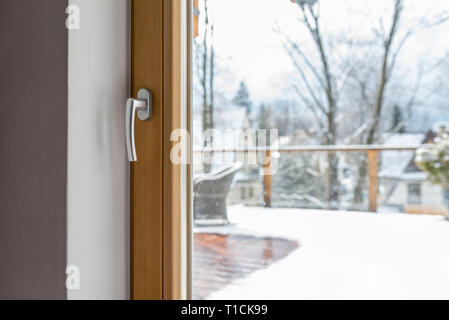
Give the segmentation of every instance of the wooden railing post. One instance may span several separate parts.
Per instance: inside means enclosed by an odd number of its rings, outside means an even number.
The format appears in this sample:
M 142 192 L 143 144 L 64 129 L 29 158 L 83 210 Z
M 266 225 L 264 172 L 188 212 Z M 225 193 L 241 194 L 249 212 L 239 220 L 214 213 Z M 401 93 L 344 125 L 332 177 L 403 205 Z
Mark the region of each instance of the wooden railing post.
M 271 162 L 272 160 L 271 155 L 271 151 L 266 151 L 265 157 L 264 170 L 263 169 L 264 176 L 264 206 L 268 208 L 269 207 L 271 207 L 272 185 L 272 170 L 271 172 L 272 167 Z
M 379 162 L 379 154 L 377 150 L 371 150 L 367 152 L 368 160 L 369 187 L 369 211 L 373 212 L 377 212 L 378 206 L 378 192 L 379 184 L 378 180 Z

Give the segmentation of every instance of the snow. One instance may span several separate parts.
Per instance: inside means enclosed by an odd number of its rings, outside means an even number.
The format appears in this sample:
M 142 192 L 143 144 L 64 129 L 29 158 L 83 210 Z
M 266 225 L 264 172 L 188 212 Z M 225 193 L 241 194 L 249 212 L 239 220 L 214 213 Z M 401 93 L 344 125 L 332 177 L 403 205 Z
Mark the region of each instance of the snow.
M 208 298 L 223 300 L 232 299 L 449 299 L 449 293 L 449 222 L 440 216 L 420 216 L 400 214 L 380 214 L 292 209 L 271 209 L 237 206 L 229 207 L 229 217 L 233 225 L 225 227 L 203 228 L 195 231 L 208 232 L 237 233 L 272 236 L 296 239 L 301 243 L 301 247 L 284 259 L 267 268 L 256 272 L 243 279 L 228 285 Z
M 425 133 L 403 133 L 401 134 L 394 134 L 389 136 L 384 140 L 384 144 L 390 146 L 397 146 L 412 145 L 421 144 L 425 137 Z
M 404 181 L 412 181 L 421 182 L 427 179 L 428 178 L 428 174 L 424 172 L 420 171 L 416 172 L 407 172 L 402 174 L 400 178 Z

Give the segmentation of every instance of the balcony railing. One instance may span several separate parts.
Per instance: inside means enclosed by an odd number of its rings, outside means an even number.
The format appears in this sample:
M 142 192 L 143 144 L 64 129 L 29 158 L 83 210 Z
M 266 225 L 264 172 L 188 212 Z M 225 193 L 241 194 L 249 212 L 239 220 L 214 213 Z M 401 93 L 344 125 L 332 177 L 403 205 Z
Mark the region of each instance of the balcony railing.
M 367 156 L 367 170 L 369 182 L 368 189 L 369 211 L 374 212 L 378 212 L 379 184 L 379 155 L 381 152 L 396 151 L 415 151 L 423 145 L 418 144 L 416 145 L 403 145 L 399 146 L 381 145 L 337 145 L 327 146 L 323 145 L 313 146 L 291 146 L 269 147 L 240 147 L 218 148 L 194 149 L 193 152 L 203 154 L 218 154 L 223 153 L 227 154 L 252 153 L 265 153 L 265 159 L 263 168 L 264 172 L 264 202 L 266 207 L 271 207 L 272 189 L 272 176 L 271 167 L 272 156 L 274 152 L 281 153 L 314 153 L 318 152 L 323 153 L 365 153 Z

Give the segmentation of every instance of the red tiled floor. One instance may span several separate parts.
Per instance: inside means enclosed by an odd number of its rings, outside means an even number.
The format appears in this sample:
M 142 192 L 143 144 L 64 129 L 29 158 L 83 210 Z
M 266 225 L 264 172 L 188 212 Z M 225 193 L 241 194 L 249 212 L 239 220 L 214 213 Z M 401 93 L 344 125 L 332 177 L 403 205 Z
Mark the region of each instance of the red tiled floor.
M 269 267 L 273 263 L 287 257 L 290 253 L 299 248 L 299 242 L 280 238 L 258 237 L 243 235 L 225 235 L 202 233 L 194 233 L 194 295 L 195 299 L 206 299 L 209 294 L 222 288 L 226 285 L 239 279 L 247 276 L 255 271 Z

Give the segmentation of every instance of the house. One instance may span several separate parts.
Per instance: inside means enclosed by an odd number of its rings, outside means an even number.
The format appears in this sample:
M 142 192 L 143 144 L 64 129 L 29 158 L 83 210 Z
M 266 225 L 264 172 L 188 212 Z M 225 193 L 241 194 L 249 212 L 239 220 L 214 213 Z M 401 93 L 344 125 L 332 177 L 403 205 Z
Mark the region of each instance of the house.
M 245 109 L 229 103 L 229 104 L 214 108 L 214 118 L 220 120 L 215 122 L 213 132 L 213 143 L 212 148 L 215 149 L 233 148 L 256 145 L 256 137 L 250 126 L 250 122 Z M 204 141 L 206 138 L 202 128 L 202 112 L 201 108 L 196 108 L 193 113 L 193 148 L 198 150 L 204 147 Z M 210 161 L 213 167 L 218 167 L 236 162 L 248 163 L 242 154 L 236 155 L 233 153 L 215 153 Z M 200 173 L 203 169 L 203 159 L 201 153 L 196 152 L 193 159 L 194 173 Z
M 253 153 L 237 153 L 233 152 L 221 153 L 217 152 L 212 155 L 211 162 L 212 168 L 216 169 L 226 165 L 238 162 L 243 164 L 242 170 L 237 173 L 234 184 L 229 193 L 228 200 L 231 204 L 240 203 L 240 204 L 255 205 L 261 202 L 262 187 L 259 172 L 260 166 L 258 163 L 257 155 Z M 231 103 L 215 108 L 213 118 L 221 120 L 215 122 L 213 145 L 213 149 L 231 149 L 256 146 L 256 134 L 252 128 L 248 115 L 245 109 Z M 202 133 L 202 116 L 201 109 L 197 108 L 194 112 L 193 119 L 193 141 L 194 149 L 199 151 L 203 146 L 204 136 Z M 194 175 L 203 172 L 203 157 L 208 156 L 200 152 L 194 152 L 193 165 Z
M 444 198 L 443 187 L 433 184 L 427 180 L 427 174 L 419 169 L 414 163 L 415 155 L 413 151 L 388 151 L 381 154 L 380 164 L 381 168 L 379 173 L 380 187 L 380 202 L 382 207 L 408 213 L 446 214 L 446 210 Z M 408 133 L 400 134 L 394 134 L 386 138 L 385 145 L 399 146 L 404 145 L 413 145 L 431 143 L 437 135 L 436 130 L 437 124 L 425 134 L 421 133 L 413 134 Z

